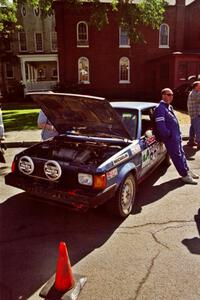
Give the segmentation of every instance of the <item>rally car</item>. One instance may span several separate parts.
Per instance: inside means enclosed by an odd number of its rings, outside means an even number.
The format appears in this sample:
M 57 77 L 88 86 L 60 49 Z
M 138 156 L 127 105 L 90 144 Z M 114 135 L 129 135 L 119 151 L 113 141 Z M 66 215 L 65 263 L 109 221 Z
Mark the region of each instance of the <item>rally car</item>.
M 38 104 L 59 133 L 56 137 L 38 143 L 16 155 L 12 164 L 12 171 L 5 178 L 6 184 L 16 187 L 36 196 L 38 200 L 60 204 L 76 209 L 81 209 L 85 210 L 96 207 L 106 202 L 106 206 L 114 213 L 123 218 L 127 217 L 131 213 L 135 198 L 137 186 L 143 180 L 164 160 L 169 161 L 165 146 L 161 142 L 156 140 L 153 128 L 153 113 L 156 103 L 140 102 L 110 102 L 103 98 L 83 95 L 71 94 L 47 93 L 33 93 L 29 94 Z

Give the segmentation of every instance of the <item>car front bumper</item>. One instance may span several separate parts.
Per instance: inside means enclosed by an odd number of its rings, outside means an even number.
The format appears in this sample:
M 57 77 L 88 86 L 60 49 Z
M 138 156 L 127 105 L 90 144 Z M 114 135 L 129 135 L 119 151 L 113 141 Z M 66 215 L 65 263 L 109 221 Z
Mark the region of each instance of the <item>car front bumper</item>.
M 56 187 L 56 183 L 43 183 L 39 180 L 34 180 L 30 177 L 20 177 L 18 174 L 10 173 L 5 176 L 5 184 L 16 187 L 25 191 L 32 195 L 33 195 L 39 198 L 37 200 L 44 202 L 51 202 L 51 203 L 64 205 L 76 210 L 87 210 L 90 208 L 94 208 L 102 204 L 113 197 L 115 195 L 117 188 L 117 184 L 113 184 L 113 185 L 107 188 L 102 191 L 89 192 L 82 189 L 75 189 L 71 190 L 58 187 Z

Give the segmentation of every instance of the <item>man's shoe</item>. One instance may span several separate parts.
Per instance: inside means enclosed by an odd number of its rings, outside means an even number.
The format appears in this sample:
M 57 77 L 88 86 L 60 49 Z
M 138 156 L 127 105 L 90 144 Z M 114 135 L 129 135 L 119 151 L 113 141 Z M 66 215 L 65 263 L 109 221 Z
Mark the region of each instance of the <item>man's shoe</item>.
M 199 179 L 199 175 L 198 175 L 194 173 L 192 172 L 194 171 L 189 170 L 188 172 L 190 176 L 194 179 Z
M 188 141 L 187 145 L 193 147 L 194 146 L 198 146 L 198 144 L 194 141 Z
M 199 184 L 191 177 L 192 176 L 188 174 L 188 175 L 181 178 L 183 182 L 187 184 L 192 184 L 194 185 Z

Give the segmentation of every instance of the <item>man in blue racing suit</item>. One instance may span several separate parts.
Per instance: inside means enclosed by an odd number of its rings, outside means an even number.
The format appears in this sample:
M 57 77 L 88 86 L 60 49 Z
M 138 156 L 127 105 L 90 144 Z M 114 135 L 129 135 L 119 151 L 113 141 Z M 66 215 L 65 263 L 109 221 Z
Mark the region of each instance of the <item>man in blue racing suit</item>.
M 199 178 L 199 176 L 193 173 L 189 168 L 186 159 L 182 144 L 181 134 L 179 124 L 172 107 L 170 104 L 173 99 L 173 93 L 171 89 L 166 88 L 161 91 L 162 99 L 156 108 L 154 114 L 155 121 L 157 134 L 159 138 L 165 145 L 169 155 L 171 157 L 172 161 L 181 177 L 184 183 L 193 184 L 197 184 L 197 181 L 193 180 Z

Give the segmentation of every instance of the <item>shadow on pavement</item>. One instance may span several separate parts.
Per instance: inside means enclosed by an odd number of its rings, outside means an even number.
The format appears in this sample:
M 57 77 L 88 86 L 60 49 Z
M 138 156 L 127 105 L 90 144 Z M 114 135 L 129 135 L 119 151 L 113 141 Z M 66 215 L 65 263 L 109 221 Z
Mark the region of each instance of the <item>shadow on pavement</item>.
M 0 263 L 1 267 L 0 276 L 0 299 L 4 300 L 25 299 L 29 297 L 45 283 L 55 272 L 58 252 L 58 248 L 60 241 L 66 242 L 68 249 L 71 265 L 75 264 L 91 252 L 105 243 L 119 226 L 122 221 L 111 218 L 100 210 L 92 210 L 86 213 L 73 212 L 62 208 L 49 205 L 35 201 L 25 193 L 21 193 L 9 199 L 0 205 L 1 226 L 0 231 Z
M 142 210 L 142 206 L 144 206 L 162 199 L 165 195 L 171 191 L 179 188 L 183 186 L 184 184 L 180 178 L 173 179 L 166 182 L 160 183 L 162 184 L 154 185 L 154 184 L 158 179 L 166 173 L 167 169 L 165 166 L 160 166 L 150 177 L 139 185 L 139 191 L 138 191 L 134 209 L 133 210 L 133 214 L 136 214 L 141 212 Z
M 0 263 L 1 267 L 0 276 L 0 299 L 4 300 L 19 299 L 26 299 L 32 295 L 37 290 L 55 273 L 59 241 L 63 241 L 67 244 L 70 259 L 72 266 L 82 259 L 97 248 L 102 246 L 111 236 L 120 225 L 123 220 L 115 219 L 106 213 L 103 208 L 89 211 L 86 213 L 75 212 L 65 209 L 36 201 L 26 193 L 20 193 L 8 199 L 0 205 L 0 215 L 1 219 L 0 236 Z M 141 210 L 143 206 L 159 200 L 170 191 L 184 185 L 180 179 L 174 179 L 154 186 L 155 182 L 166 173 L 167 168 L 161 165 L 149 178 L 140 185 L 140 189 L 137 195 L 136 209 Z M 139 211 L 133 211 L 134 214 Z
M 191 239 L 186 239 L 182 240 L 182 242 L 188 249 L 192 254 L 200 254 L 200 238 L 196 237 L 195 237 Z M 200 237 L 200 208 L 199 208 L 198 212 L 199 213 L 194 216 L 195 223 L 196 221 L 197 229 Z

